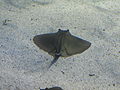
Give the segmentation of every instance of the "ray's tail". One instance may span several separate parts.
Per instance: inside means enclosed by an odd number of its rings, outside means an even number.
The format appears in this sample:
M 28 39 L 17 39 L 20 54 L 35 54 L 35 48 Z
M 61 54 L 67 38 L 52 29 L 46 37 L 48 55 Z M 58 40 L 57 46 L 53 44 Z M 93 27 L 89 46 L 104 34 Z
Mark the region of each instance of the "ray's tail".
M 55 55 L 54 59 L 53 60 L 49 66 L 49 69 L 55 62 L 56 64 L 56 62 L 60 56 L 61 55 Z

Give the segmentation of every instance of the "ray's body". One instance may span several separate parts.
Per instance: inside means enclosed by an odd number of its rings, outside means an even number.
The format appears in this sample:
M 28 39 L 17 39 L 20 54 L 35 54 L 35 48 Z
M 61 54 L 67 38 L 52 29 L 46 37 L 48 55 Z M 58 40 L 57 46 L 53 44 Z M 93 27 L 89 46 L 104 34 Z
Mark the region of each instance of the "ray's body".
M 50 67 L 57 61 L 60 56 L 62 57 L 66 57 L 76 54 L 81 53 L 83 52 L 91 46 L 91 43 L 87 41 L 72 35 L 71 34 L 69 31 L 70 30 L 63 30 L 59 29 L 58 32 L 54 33 L 43 34 L 35 36 L 33 39 L 34 43 L 41 49 L 42 49 L 47 52 L 54 57 L 54 58 L 49 67 Z

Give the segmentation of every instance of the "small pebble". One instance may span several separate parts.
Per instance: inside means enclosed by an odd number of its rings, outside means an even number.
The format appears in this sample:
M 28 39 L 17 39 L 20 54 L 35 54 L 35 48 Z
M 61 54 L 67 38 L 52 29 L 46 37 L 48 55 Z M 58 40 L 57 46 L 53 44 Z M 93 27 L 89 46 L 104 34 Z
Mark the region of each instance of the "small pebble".
M 63 75 L 64 73 L 65 75 L 64 71 L 61 71 Z
M 115 86 L 115 84 L 112 85 Z
M 102 30 L 105 31 L 105 29 Z

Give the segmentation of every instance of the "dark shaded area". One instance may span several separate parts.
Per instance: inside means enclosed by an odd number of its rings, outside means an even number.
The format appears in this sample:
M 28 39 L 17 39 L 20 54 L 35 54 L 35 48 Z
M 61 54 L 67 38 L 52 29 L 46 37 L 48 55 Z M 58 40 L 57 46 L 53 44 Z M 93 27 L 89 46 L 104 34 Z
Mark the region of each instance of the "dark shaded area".
M 95 76 L 95 74 L 89 74 L 89 76 Z
M 47 52 L 54 57 L 54 59 L 51 63 L 49 67 L 53 66 L 51 65 L 53 64 L 57 61 L 60 56 L 62 57 L 66 57 L 76 54 L 81 53 L 88 49 L 91 45 L 91 43 L 87 41 L 80 38 L 76 37 L 72 35 L 71 34 L 69 31 L 70 30 L 63 30 L 59 29 L 58 32 L 54 33 L 50 33 L 46 34 L 38 35 L 33 38 L 34 43 L 41 49 Z
M 38 0 L 40 1 L 36 0 L 31 0 L 34 2 L 41 5 L 47 5 L 52 3 L 54 1 L 50 0 Z
M 50 88 L 40 89 L 41 90 L 64 90 L 62 88 L 58 87 L 54 87 Z
M 10 20 L 6 19 L 3 21 L 3 25 L 7 25 L 9 21 L 12 21 Z

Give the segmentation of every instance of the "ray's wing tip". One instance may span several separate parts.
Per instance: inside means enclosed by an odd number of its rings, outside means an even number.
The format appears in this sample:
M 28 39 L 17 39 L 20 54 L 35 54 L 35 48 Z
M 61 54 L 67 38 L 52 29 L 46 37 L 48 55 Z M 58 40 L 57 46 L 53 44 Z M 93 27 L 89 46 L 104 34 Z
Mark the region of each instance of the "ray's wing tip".
M 89 48 L 92 44 L 90 41 L 88 46 Z
M 37 36 L 34 36 L 33 40 L 34 44 L 40 48 L 41 50 L 43 47 L 43 43 L 42 45 L 41 38 L 38 36 L 40 35 L 35 35 Z
M 86 48 L 87 49 L 89 49 L 91 47 L 91 43 L 89 41 Z
M 34 36 L 33 41 L 35 44 L 38 42 L 38 37 L 36 36 Z
M 33 42 L 36 44 L 41 41 L 42 41 L 42 37 L 39 35 L 37 35 L 33 37 Z
M 87 41 L 87 42 L 84 48 L 85 48 L 85 50 L 89 49 L 91 45 L 91 43 Z
M 35 42 L 38 38 L 38 35 L 37 35 L 33 37 L 33 41 Z

